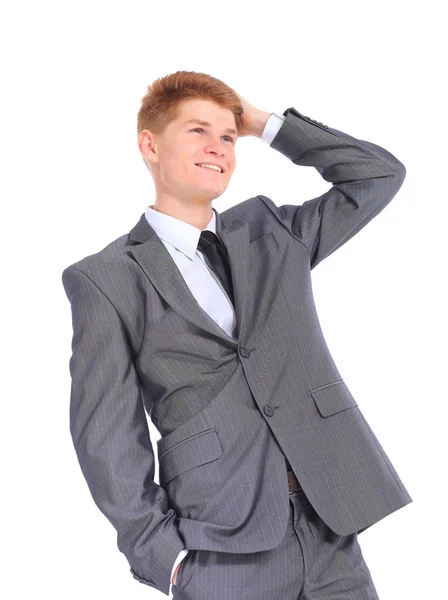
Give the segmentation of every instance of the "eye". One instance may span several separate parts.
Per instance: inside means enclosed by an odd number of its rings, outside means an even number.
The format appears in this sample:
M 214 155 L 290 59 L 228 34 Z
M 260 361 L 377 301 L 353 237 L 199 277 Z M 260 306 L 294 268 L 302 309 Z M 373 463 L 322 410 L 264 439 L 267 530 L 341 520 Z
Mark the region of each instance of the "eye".
M 193 128 L 195 129 L 190 130 L 194 132 L 195 131 L 205 131 L 201 128 Z M 225 137 L 232 142 L 233 142 L 233 139 L 229 136 L 222 136 Z

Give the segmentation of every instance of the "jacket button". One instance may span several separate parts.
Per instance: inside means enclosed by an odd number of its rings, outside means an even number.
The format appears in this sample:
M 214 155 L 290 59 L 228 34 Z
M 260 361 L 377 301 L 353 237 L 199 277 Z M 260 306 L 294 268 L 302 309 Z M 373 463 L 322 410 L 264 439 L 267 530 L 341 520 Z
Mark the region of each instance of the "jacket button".
M 250 351 L 246 348 L 240 348 L 240 351 L 239 351 L 241 355 L 242 356 L 246 358 L 250 356 Z
M 155 587 L 155 583 L 150 580 L 147 580 L 140 576 L 131 568 L 130 571 L 135 579 L 142 583 L 146 584 L 150 586 Z
M 267 405 L 264 407 L 264 411 L 266 415 L 271 416 L 274 414 L 274 410 L 271 406 Z

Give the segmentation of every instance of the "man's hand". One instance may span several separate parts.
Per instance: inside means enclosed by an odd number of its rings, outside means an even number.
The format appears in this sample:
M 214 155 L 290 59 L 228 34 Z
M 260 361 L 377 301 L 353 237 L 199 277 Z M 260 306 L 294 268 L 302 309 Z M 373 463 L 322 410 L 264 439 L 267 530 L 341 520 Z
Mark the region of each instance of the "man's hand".
M 241 132 L 239 133 L 239 137 L 249 136 L 250 135 L 260 137 L 262 134 L 267 121 L 272 113 L 261 110 L 252 105 L 239 94 L 237 94 L 242 104 L 244 113 L 242 116 L 242 124 L 243 126 Z
M 178 571 L 183 559 L 182 559 L 177 566 L 174 572 L 172 582 L 174 584 L 176 584 L 177 579 L 177 575 Z

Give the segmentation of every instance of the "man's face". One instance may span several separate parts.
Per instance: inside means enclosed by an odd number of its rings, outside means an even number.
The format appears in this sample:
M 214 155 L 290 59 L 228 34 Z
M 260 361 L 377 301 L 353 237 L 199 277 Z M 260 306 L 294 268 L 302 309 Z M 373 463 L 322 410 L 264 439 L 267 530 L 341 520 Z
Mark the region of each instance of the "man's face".
M 168 125 L 162 135 L 156 135 L 143 130 L 139 136 L 139 149 L 150 165 L 158 196 L 167 196 L 185 200 L 209 202 L 218 197 L 225 191 L 236 166 L 235 151 L 237 136 L 234 115 L 229 109 L 225 109 L 210 101 L 193 99 L 182 102 L 177 118 Z M 223 168 L 224 172 L 198 166 L 198 163 L 209 163 L 216 164 Z M 197 119 L 209 123 L 185 122 Z

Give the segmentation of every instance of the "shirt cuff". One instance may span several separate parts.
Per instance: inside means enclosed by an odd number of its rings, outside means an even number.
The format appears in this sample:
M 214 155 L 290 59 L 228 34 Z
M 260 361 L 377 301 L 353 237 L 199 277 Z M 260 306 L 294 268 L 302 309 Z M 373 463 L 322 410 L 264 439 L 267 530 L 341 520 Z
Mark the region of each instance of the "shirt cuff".
M 267 122 L 263 131 L 261 139 L 266 143 L 271 144 L 281 127 L 285 119 L 285 116 L 276 114 L 277 113 L 272 113 Z

